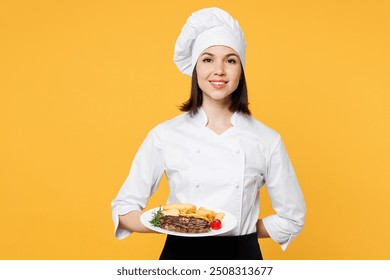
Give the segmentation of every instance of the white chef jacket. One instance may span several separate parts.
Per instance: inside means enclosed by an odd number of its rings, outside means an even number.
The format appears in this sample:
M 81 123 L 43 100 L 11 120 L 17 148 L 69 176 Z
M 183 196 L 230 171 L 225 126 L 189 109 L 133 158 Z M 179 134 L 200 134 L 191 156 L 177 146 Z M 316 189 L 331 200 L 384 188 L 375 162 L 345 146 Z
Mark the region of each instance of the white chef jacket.
M 200 108 L 196 114 L 184 113 L 155 127 L 150 131 L 134 158 L 129 174 L 112 203 L 112 214 L 116 239 L 123 239 L 132 233 L 127 230 L 119 227 L 119 216 L 134 210 L 144 210 L 150 197 L 156 191 L 164 171 L 169 182 L 170 192 L 167 203 L 181 202 L 190 203 L 212 209 L 221 209 L 234 215 L 238 222 L 236 227 L 224 235 L 243 235 L 255 232 L 260 209 L 259 200 L 260 188 L 265 185 L 273 207 L 276 213 L 263 218 L 263 223 L 271 238 L 285 250 L 303 228 L 305 217 L 305 202 L 297 179 L 284 145 L 278 133 L 252 117 L 236 112 L 231 117 L 232 127 L 219 135 L 206 127 L 208 119 L 204 109 Z

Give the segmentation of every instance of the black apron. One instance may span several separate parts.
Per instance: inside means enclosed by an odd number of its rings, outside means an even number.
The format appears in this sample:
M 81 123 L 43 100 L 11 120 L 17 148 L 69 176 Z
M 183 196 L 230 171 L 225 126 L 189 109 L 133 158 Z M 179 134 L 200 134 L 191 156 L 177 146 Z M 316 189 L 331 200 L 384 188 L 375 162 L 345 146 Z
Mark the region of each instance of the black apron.
M 160 256 L 160 260 L 262 260 L 262 255 L 258 241 L 257 233 L 253 233 L 248 235 L 236 236 L 217 236 L 195 237 L 186 237 L 170 235 L 167 235 L 166 241 L 164 247 Z

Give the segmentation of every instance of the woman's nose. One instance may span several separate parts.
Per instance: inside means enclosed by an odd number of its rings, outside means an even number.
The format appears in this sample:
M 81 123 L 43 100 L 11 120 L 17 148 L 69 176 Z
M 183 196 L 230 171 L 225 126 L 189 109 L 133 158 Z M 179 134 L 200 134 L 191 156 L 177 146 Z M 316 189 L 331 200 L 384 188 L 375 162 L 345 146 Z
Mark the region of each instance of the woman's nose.
M 218 62 L 214 64 L 215 66 L 215 75 L 224 75 L 225 73 L 224 65 L 223 62 Z

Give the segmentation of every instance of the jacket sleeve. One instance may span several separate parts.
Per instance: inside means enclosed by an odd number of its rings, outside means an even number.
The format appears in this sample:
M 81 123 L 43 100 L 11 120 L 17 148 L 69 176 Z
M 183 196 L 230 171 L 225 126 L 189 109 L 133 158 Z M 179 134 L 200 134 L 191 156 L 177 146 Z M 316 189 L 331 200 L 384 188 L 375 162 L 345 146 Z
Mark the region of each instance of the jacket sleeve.
M 128 175 L 125 181 L 121 187 L 117 195 L 111 204 L 112 212 L 112 217 L 114 224 L 114 233 L 116 238 L 123 239 L 132 233 L 131 232 L 122 228 L 118 227 L 119 223 L 119 215 L 123 215 L 134 210 L 142 210 L 145 208 L 150 197 L 157 189 L 164 171 L 163 155 L 161 142 L 155 130 L 152 130 L 147 136 L 141 145 L 134 158 Z
M 276 213 L 263 219 L 263 223 L 271 238 L 281 246 L 282 250 L 286 250 L 288 246 L 303 229 L 306 213 L 306 207 L 303 195 L 294 170 L 284 145 L 281 139 L 279 135 L 271 151 L 268 161 L 266 179 L 265 185 L 273 207 Z

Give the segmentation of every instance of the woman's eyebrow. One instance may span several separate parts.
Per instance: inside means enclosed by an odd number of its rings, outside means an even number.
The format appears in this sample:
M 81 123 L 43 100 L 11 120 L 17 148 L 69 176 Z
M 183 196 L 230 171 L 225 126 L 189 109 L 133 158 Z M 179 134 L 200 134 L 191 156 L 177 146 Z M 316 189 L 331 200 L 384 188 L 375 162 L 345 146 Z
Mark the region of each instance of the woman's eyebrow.
M 206 55 L 211 56 L 215 56 L 213 53 L 205 52 L 201 54 L 203 55 L 202 56 Z M 224 56 L 227 57 L 234 56 L 238 57 L 238 55 L 234 53 L 230 53 Z
M 214 56 L 214 54 L 206 52 L 202 53 L 202 56 L 206 55 L 213 56 Z
M 227 54 L 226 57 L 235 56 L 238 58 L 238 55 L 234 53 L 229 53 L 231 54 Z

